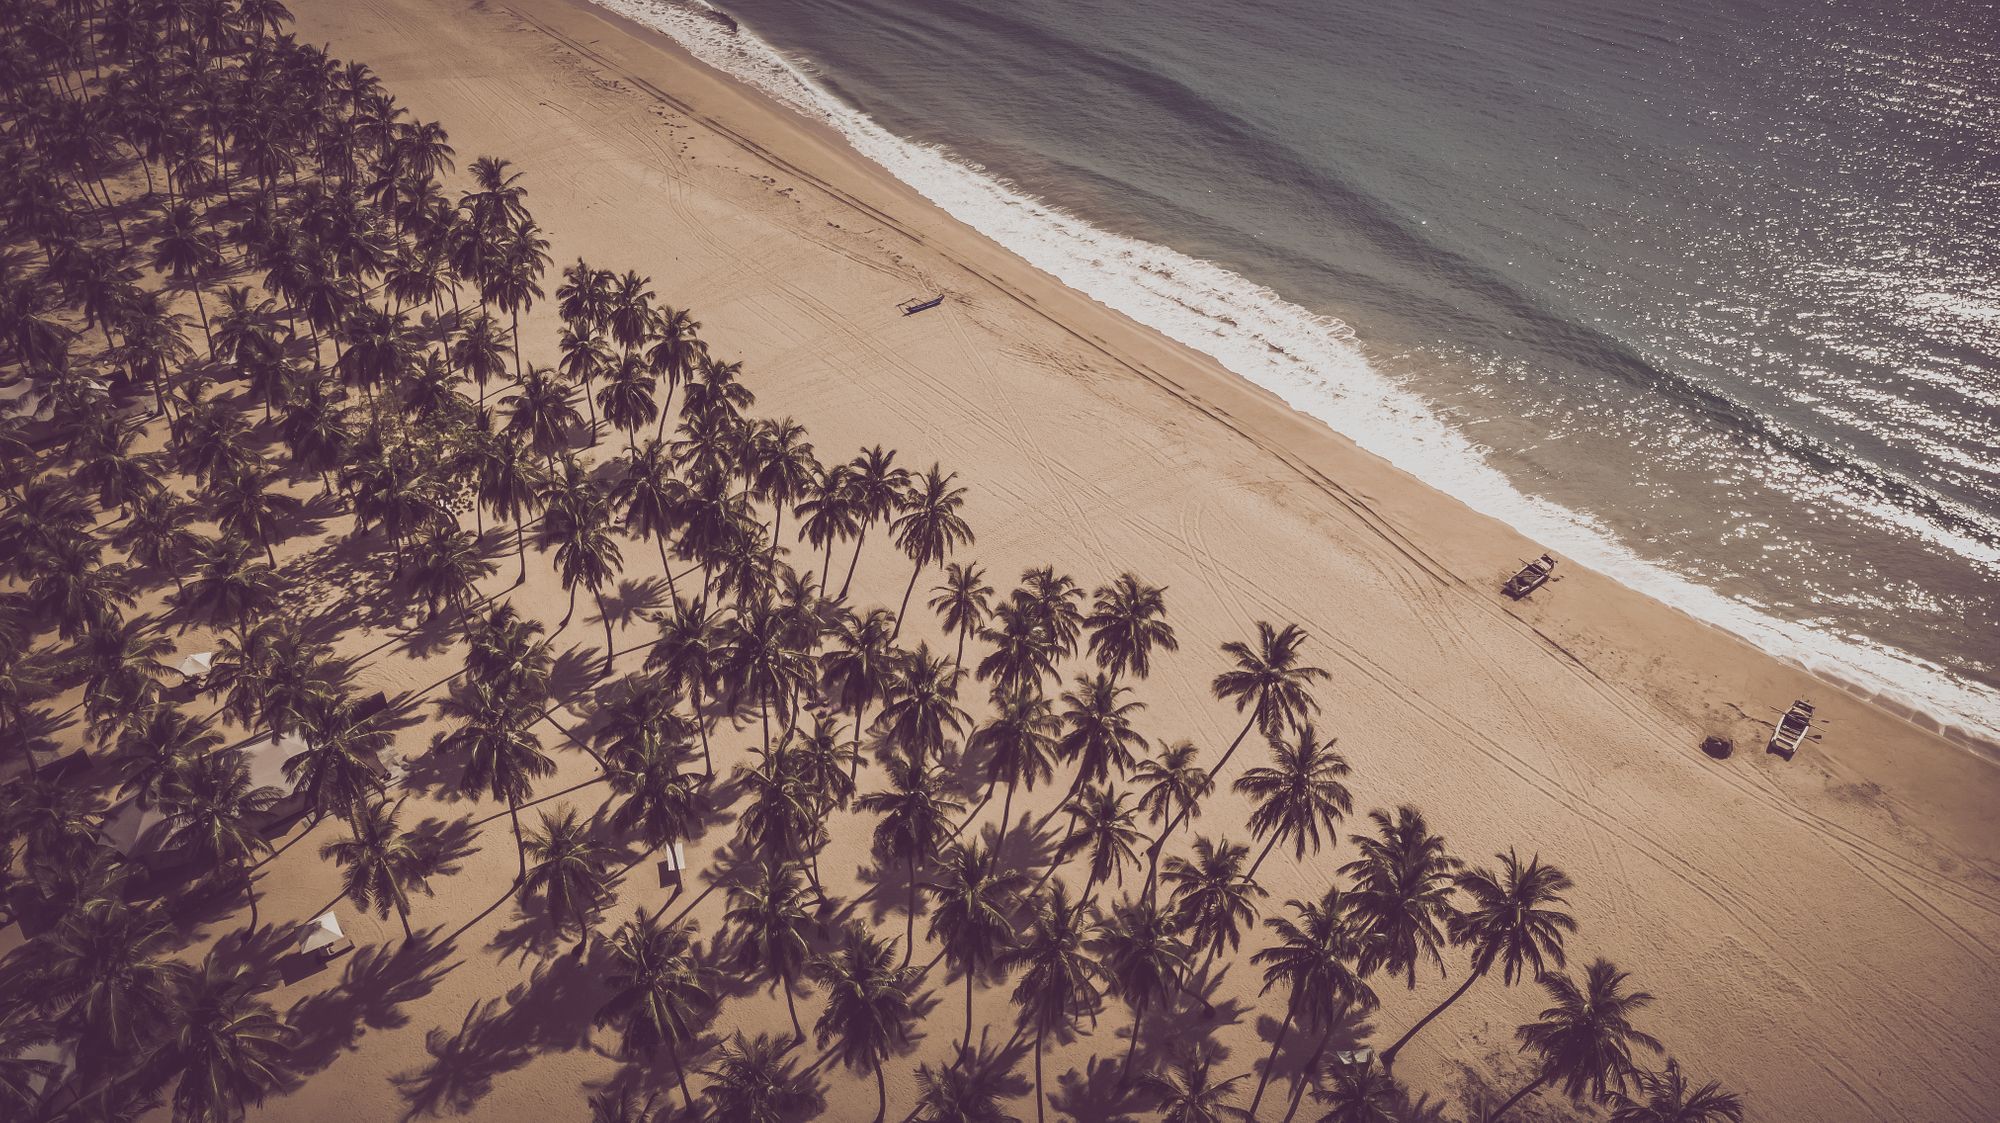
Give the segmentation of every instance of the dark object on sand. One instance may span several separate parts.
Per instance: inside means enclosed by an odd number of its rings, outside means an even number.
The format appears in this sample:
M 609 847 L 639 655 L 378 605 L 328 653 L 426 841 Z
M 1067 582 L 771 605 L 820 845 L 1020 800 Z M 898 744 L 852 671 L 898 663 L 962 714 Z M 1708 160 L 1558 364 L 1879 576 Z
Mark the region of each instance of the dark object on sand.
M 899 306 L 906 316 L 915 314 L 922 311 L 939 306 L 945 297 L 941 294 L 926 300 L 913 299 L 905 302 Z
M 1539 559 L 1529 562 L 1503 585 L 1501 591 L 1513 599 L 1518 600 L 1524 598 L 1550 580 L 1556 561 L 1549 554 L 1543 554 Z
M 1733 741 L 1727 738 L 1712 735 L 1705 738 L 1701 745 L 1702 750 L 1708 755 L 1716 759 L 1727 759 L 1733 753 Z
M 1809 701 L 1801 700 L 1795 702 L 1778 723 L 1767 746 L 1767 753 L 1774 753 L 1789 761 L 1808 737 L 1814 714 L 1814 707 Z
M 673 888 L 677 892 L 682 888 L 687 862 L 683 844 L 675 841 L 665 848 L 665 858 L 657 864 L 657 869 L 661 888 Z

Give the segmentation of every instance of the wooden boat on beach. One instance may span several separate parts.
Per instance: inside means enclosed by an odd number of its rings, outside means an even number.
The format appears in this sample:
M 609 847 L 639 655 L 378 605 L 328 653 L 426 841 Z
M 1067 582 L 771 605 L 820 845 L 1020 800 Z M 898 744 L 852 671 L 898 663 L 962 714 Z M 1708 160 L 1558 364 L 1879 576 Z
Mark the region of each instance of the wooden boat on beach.
M 1538 559 L 1527 563 L 1503 585 L 1501 591 L 1512 599 L 1521 600 L 1550 580 L 1556 562 L 1551 555 L 1545 553 Z
M 903 302 L 900 307 L 904 315 L 909 316 L 939 306 L 944 298 L 943 293 L 927 299 L 916 298 Z
M 1774 753 L 1789 761 L 1808 737 L 1814 716 L 1814 707 L 1809 701 L 1797 700 L 1779 721 L 1767 746 L 1767 753 Z

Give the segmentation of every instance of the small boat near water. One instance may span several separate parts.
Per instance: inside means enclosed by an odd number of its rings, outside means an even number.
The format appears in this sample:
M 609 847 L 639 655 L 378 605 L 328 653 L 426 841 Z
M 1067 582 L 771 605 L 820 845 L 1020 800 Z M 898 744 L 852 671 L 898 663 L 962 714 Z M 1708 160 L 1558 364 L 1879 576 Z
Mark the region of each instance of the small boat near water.
M 943 293 L 927 299 L 916 298 L 903 302 L 900 307 L 904 315 L 909 316 L 939 306 L 944 298 Z
M 1527 563 L 1503 585 L 1501 591 L 1512 599 L 1521 600 L 1550 580 L 1556 563 L 1552 556 L 1545 553 L 1539 559 Z
M 1809 701 L 1797 700 L 1779 721 L 1767 746 L 1767 753 L 1777 754 L 1789 762 L 1809 736 L 1815 713 L 1814 707 Z

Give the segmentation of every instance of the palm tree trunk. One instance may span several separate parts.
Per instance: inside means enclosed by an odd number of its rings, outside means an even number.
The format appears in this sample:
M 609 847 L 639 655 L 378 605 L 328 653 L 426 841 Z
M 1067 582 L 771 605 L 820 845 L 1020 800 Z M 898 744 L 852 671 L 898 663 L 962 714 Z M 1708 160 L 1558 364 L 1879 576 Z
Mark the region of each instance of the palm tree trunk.
M 995 844 L 987 865 L 987 873 L 989 877 L 997 865 L 1001 846 L 1005 840 L 1007 831 L 1011 824 L 1011 805 L 1019 779 L 1010 780 L 1006 795 L 1003 799 L 1003 811 L 1002 820 L 996 836 Z
M 896 624 L 892 631 L 891 642 L 899 635 L 905 613 L 916 582 L 923 568 L 923 562 L 920 560 L 913 569 L 913 572 L 898 610 Z
M 856 545 L 850 561 L 850 566 L 840 591 L 839 598 L 844 600 L 848 591 L 858 563 L 858 558 L 865 538 L 866 528 L 865 526 L 856 534 Z
M 509 812 L 513 831 L 517 844 L 517 854 L 519 858 L 519 875 L 516 883 L 524 882 L 526 877 L 525 846 L 518 816 L 518 804 L 510 798 L 509 803 Z
M 523 526 L 521 518 L 517 515 L 515 520 L 517 536 L 517 549 L 520 565 L 520 572 L 515 586 L 518 586 L 525 583 L 527 575 L 525 553 L 525 539 Z
M 1247 1114 L 1251 1119 L 1255 1117 L 1257 1107 L 1267 1087 L 1279 1052 L 1291 1028 L 1296 1012 L 1296 996 L 1288 1004 L 1286 1017 L 1274 1042 L 1256 1091 Z
M 1546 1083 L 1550 1076 L 1550 1072 L 1545 1071 L 1503 1103 L 1498 1109 L 1485 1116 L 1485 1123 L 1494 1123 L 1517 1102 Z
M 1212 782 L 1226 765 L 1256 722 L 1259 706 L 1253 705 L 1251 709 L 1251 716 L 1214 767 L 1209 770 L 1208 779 Z
M 593 588 L 593 593 L 600 609 L 600 614 L 604 624 L 607 643 L 604 675 L 608 678 L 613 674 L 615 655 L 615 641 L 611 619 L 605 605 L 600 589 Z
M 684 1099 L 684 1106 L 688 1112 L 692 1110 L 691 1095 L 685 1077 L 677 1049 L 670 1037 L 666 1043 L 674 1067 L 677 1080 Z
M 1036 1110 L 1037 1123 L 1045 1123 L 1044 1116 L 1045 1098 L 1043 1088 L 1042 1060 L 1044 1037 L 1044 1031 L 1038 1026 L 1036 1037 L 1034 1066 Z
M 1309 1078 L 1313 1075 L 1330 1042 L 1332 1028 L 1329 1026 L 1308 1062 L 1296 1077 L 1287 1113 L 1281 1123 L 1291 1123 L 1301 1104 Z
M 973 1023 L 974 975 L 973 965 L 967 962 L 964 966 L 965 984 L 965 1027 L 960 1052 L 960 1064 L 964 1063 L 971 1056 L 970 1037 Z
M 1137 1005 L 1127 1053 L 1121 1069 L 1120 1086 L 1129 1085 L 1132 1066 L 1150 995 L 1145 995 Z
M 409 920 L 407 906 L 398 900 L 397 905 L 398 915 L 405 933 L 406 943 L 413 940 L 413 932 Z
M 781 980 L 787 1002 L 788 1010 L 794 1029 L 796 1041 L 802 1044 L 806 1039 L 798 1016 L 790 978 L 786 978 Z
M 244 865 L 241 869 L 244 891 L 250 914 L 249 923 L 249 930 L 254 933 L 258 925 L 258 902 L 254 890 L 254 879 L 250 868 Z
M 1427 1025 L 1464 994 L 1483 972 L 1472 970 L 1466 979 L 1454 992 L 1417 1022 L 1396 1041 L 1379 1055 L 1385 1074 L 1391 1072 L 1395 1058 L 1399 1051 Z
M 1282 836 L 1282 831 L 1274 829 L 1271 837 L 1267 842 L 1265 846 L 1246 874 L 1246 880 L 1254 881 L 1256 873 Z
M 909 883 L 909 902 L 906 914 L 906 940 L 903 966 L 907 966 L 911 963 L 914 946 L 914 922 L 918 899 L 918 887 L 915 875 L 916 867 L 916 853 L 913 848 L 907 855 L 906 869 Z
M 886 1116 L 886 1084 L 882 1066 L 879 1062 L 875 1065 L 875 1076 L 878 1089 L 878 1112 L 874 1123 L 882 1123 Z

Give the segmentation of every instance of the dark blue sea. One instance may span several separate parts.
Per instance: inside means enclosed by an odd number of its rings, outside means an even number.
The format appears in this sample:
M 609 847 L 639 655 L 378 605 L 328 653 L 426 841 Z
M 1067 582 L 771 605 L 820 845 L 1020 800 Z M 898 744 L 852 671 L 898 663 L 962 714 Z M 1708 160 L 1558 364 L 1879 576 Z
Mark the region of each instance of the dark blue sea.
M 858 148 L 953 213 L 1072 286 L 1206 352 L 1408 471 L 1577 559 L 1789 658 L 1905 700 L 1947 722 L 2000 737 L 2000 6 L 1990 3 L 1652 3 L 1594 0 L 723 0 L 735 29 L 691 0 L 599 0 L 845 133 Z

